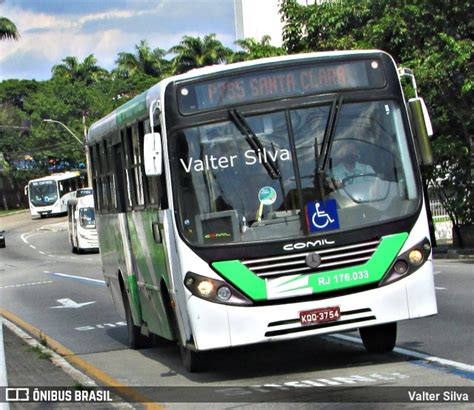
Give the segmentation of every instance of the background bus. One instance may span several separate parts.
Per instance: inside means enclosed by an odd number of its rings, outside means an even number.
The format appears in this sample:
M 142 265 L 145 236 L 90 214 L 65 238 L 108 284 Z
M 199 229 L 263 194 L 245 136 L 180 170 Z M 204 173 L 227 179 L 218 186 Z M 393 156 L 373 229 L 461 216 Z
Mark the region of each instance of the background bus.
M 96 226 L 96 220 L 95 216 L 93 192 L 92 188 L 83 188 L 75 192 L 74 197 L 68 201 L 68 231 L 71 248 L 73 253 L 82 253 L 87 250 L 94 251 L 98 251 L 99 247 Z
M 79 172 L 65 172 L 63 173 L 58 173 L 29 181 L 26 188 L 30 210 L 32 218 L 43 217 L 53 215 L 65 214 L 67 211 L 67 202 L 76 190 L 84 186 L 84 179 Z
M 130 346 L 136 348 L 144 345 L 150 333 L 178 341 L 186 369 L 193 371 L 200 367 L 200 351 L 359 329 L 365 346 L 369 352 L 388 352 L 395 346 L 398 321 L 437 313 L 428 223 L 419 166 L 430 162 L 429 121 L 422 99 L 416 97 L 407 102 L 402 91 L 400 75 L 410 78 L 416 95 L 416 83 L 410 70 L 398 70 L 391 56 L 378 50 L 362 51 L 313 53 L 208 67 L 165 79 L 91 126 L 87 139 L 91 150 L 98 228 L 104 276 L 118 310 L 126 316 Z M 358 166 L 345 166 L 345 160 L 358 162 Z M 352 175 L 341 172 L 353 169 Z

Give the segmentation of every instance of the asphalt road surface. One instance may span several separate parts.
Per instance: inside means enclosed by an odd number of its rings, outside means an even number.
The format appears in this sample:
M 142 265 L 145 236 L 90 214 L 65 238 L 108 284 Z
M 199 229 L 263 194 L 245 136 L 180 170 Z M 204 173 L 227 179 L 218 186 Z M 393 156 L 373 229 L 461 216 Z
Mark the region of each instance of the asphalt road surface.
M 192 403 L 216 400 L 226 402 L 317 401 L 358 402 L 370 396 L 372 401 L 387 401 L 387 396 L 401 394 L 408 402 L 407 389 L 423 390 L 432 387 L 448 390 L 447 399 L 464 403 L 466 396 L 461 396 L 462 389 L 467 387 L 471 406 L 474 394 L 473 341 L 474 337 L 473 290 L 473 264 L 468 261 L 435 260 L 435 268 L 439 315 L 400 323 L 397 349 L 388 355 L 369 355 L 361 345 L 357 333 L 308 338 L 295 341 L 251 346 L 206 353 L 207 371 L 191 375 L 182 367 L 178 349 L 171 343 L 164 342 L 155 348 L 132 351 L 126 347 L 126 324 L 116 313 L 101 273 L 99 254 L 74 255 L 68 242 L 65 218 L 51 218 L 31 221 L 28 212 L 0 218 L 0 228 L 6 230 L 7 247 L 0 250 L 0 291 L 2 308 L 39 329 L 118 382 L 135 388 L 158 402 L 178 402 Z M 226 392 L 217 392 L 217 388 L 226 388 Z M 451 395 L 451 389 L 460 396 Z M 319 396 L 324 388 L 324 397 Z

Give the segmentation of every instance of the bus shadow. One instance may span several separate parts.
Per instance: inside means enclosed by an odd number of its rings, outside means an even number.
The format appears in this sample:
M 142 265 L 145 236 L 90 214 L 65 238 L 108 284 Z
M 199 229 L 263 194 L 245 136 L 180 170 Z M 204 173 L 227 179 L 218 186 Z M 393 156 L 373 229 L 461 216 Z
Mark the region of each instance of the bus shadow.
M 201 353 L 204 365 L 202 371 L 198 373 L 189 373 L 184 367 L 181 362 L 180 352 L 177 346 L 170 342 L 166 342 L 158 348 L 141 350 L 141 354 L 148 358 L 159 362 L 170 369 L 168 373 L 161 376 L 171 376 L 179 374 L 194 382 L 203 383 L 232 381 L 251 378 L 258 384 L 258 378 L 266 378 L 265 383 L 271 383 L 270 376 L 288 375 L 294 373 L 314 372 L 354 367 L 372 366 L 376 364 L 384 364 L 405 361 L 400 355 L 393 353 L 382 355 L 368 354 L 364 347 L 337 342 L 326 337 L 316 336 L 298 340 L 259 344 L 233 348 L 215 350 Z

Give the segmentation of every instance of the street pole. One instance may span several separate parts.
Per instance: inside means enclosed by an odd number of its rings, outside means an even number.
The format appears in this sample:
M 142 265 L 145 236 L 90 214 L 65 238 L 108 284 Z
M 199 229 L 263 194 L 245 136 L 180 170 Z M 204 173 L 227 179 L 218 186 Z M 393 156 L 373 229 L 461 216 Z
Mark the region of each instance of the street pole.
M 45 119 L 42 121 L 50 123 L 55 123 L 59 124 L 67 130 L 85 149 L 86 161 L 86 167 L 88 186 L 92 186 L 90 159 L 89 147 L 86 143 L 87 129 L 85 123 L 85 115 L 83 115 L 84 137 L 84 142 L 68 127 L 63 123 L 57 120 L 49 119 Z
M 88 183 L 88 187 L 92 187 L 92 176 L 91 163 L 90 152 L 89 147 L 87 143 L 87 132 L 86 121 L 86 117 L 84 114 L 82 117 L 83 121 L 83 125 L 84 143 L 86 159 L 87 175 Z

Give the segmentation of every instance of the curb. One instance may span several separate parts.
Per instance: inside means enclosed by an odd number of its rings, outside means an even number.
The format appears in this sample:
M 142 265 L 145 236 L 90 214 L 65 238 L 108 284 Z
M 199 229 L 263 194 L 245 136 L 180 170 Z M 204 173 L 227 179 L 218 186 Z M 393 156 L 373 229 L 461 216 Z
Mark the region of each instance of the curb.
M 134 403 L 140 403 L 143 408 L 149 410 L 160 410 L 164 408 L 163 406 L 150 400 L 132 387 L 127 386 L 110 376 L 106 373 L 92 365 L 58 342 L 45 334 L 40 330 L 31 325 L 7 311 L 0 308 L 0 313 L 5 325 L 28 344 L 39 348 L 48 353 L 53 357 L 52 362 L 66 372 L 71 377 L 84 385 L 95 386 L 100 386 L 91 378 L 93 377 L 103 386 L 112 388 L 114 392 L 128 402 L 121 403 L 114 403 L 116 408 L 135 408 L 129 402 Z M 49 348 L 38 342 L 38 338 L 45 340 Z
M 29 211 L 28 209 L 23 209 L 21 210 L 17 210 L 9 212 L 2 214 L 0 214 L 0 218 L 6 216 L 14 215 L 16 214 L 25 213 Z

